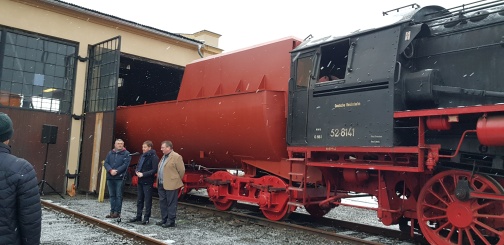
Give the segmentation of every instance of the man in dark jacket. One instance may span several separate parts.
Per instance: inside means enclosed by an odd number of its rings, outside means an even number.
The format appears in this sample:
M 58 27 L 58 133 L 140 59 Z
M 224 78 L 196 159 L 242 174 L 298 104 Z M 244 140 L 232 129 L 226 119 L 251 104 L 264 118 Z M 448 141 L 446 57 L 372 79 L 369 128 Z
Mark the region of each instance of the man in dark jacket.
M 12 155 L 9 145 L 9 141 L 13 134 L 13 127 L 11 119 L 5 113 L 0 113 L 0 244 L 39 244 L 41 235 L 41 205 L 36 174 L 32 165 L 27 161 Z
M 126 178 L 126 171 L 130 163 L 131 159 L 130 153 L 126 149 L 124 146 L 124 141 L 121 139 L 116 139 L 114 147 L 108 154 L 105 160 L 104 166 L 107 172 L 107 183 L 110 200 L 111 207 L 110 214 L 105 217 L 108 218 L 120 218 L 121 211 L 122 207 L 122 196 L 123 192 L 124 182 Z
M 136 167 L 136 171 L 135 172 L 138 178 L 137 199 L 137 213 L 135 218 L 130 219 L 130 222 L 134 222 L 141 221 L 144 225 L 148 224 L 151 215 L 152 199 L 153 186 L 154 180 L 154 176 L 157 172 L 158 165 L 159 159 L 156 154 L 155 150 L 152 149 L 153 145 L 152 141 L 148 140 L 143 143 L 142 148 L 143 153 Z M 144 206 L 145 202 L 145 214 L 142 222 L 142 213 Z

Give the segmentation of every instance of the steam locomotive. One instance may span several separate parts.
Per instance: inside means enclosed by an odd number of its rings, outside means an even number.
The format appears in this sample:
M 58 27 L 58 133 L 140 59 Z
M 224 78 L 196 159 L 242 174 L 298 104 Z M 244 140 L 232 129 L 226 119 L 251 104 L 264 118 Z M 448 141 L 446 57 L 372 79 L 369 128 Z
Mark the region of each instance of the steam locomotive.
M 383 27 L 357 32 L 347 36 L 302 40 L 291 37 L 256 46 L 195 61 L 186 67 L 177 100 L 118 108 L 116 132 L 132 149 L 148 139 L 158 142 L 170 138 L 188 165 L 183 192 L 206 187 L 209 197 L 219 210 L 229 210 L 239 200 L 258 204 L 266 218 L 281 220 L 301 206 L 313 216 L 322 216 L 339 205 L 349 205 L 342 200 L 363 196 L 376 196 L 378 217 L 384 225 L 398 224 L 402 231 L 410 233 L 421 232 L 431 244 L 504 244 L 504 59 L 504 1 L 484 2 L 480 1 L 449 9 L 437 6 L 418 7 L 400 21 Z M 233 174 L 226 169 L 240 169 L 244 175 Z

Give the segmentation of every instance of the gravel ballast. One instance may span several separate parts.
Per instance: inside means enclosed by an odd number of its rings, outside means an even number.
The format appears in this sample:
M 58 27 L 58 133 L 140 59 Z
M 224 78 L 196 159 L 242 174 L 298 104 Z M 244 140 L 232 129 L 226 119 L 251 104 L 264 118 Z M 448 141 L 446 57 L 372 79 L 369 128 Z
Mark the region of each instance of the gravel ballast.
M 191 208 L 178 207 L 177 216 L 177 228 L 163 228 L 154 224 L 160 220 L 159 207 L 157 200 L 153 200 L 152 216 L 149 225 L 144 225 L 126 222 L 136 214 L 136 200 L 132 198 L 125 198 L 123 202 L 122 222 L 118 223 L 113 219 L 104 219 L 105 215 L 109 213 L 110 204 L 106 198 L 104 202 L 98 202 L 94 195 L 79 195 L 62 199 L 58 196 L 43 196 L 42 200 L 50 200 L 54 203 L 66 206 L 70 209 L 119 225 L 125 228 L 139 232 L 163 241 L 167 244 L 241 244 L 245 245 L 254 244 L 344 244 L 320 236 L 297 230 L 265 226 L 230 216 L 217 215 L 204 212 L 198 212 Z M 48 241 L 44 244 L 50 244 L 52 237 L 59 237 L 59 244 L 136 244 L 131 240 L 119 237 L 109 231 L 105 231 L 104 240 L 100 240 L 90 233 L 93 238 L 72 236 L 72 230 L 76 226 L 86 225 L 74 220 L 69 220 L 66 225 L 59 225 L 58 229 L 54 229 L 54 223 L 43 221 L 42 232 L 42 242 Z M 44 212 L 43 220 L 48 219 L 48 215 Z

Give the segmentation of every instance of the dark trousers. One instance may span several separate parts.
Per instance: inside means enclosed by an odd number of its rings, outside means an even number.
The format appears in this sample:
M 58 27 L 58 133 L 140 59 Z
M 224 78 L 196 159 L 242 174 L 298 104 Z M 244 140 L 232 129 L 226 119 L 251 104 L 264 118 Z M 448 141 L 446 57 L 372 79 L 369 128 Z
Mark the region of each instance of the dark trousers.
M 170 224 L 175 223 L 177 206 L 178 196 L 178 189 L 174 190 L 166 190 L 164 189 L 162 184 L 158 183 L 158 192 L 160 205 L 161 217 L 163 223 L 165 223 Z
M 110 200 L 111 209 L 111 213 L 116 213 L 120 214 L 121 212 L 122 206 L 124 181 L 121 179 L 108 179 L 107 182 L 108 189 Z
M 152 184 L 143 184 L 139 183 L 137 187 L 137 213 L 136 217 L 141 219 L 142 215 L 142 213 L 144 206 L 144 202 L 145 204 L 145 212 L 144 219 L 147 220 L 149 219 L 151 215 L 152 199 L 152 191 L 153 189 Z

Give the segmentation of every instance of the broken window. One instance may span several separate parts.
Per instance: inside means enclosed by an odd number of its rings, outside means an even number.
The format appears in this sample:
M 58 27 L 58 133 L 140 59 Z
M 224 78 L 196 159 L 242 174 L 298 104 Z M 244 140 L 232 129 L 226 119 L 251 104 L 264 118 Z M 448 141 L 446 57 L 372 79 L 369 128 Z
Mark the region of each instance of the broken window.
M 348 53 L 350 46 L 348 40 L 345 40 L 325 46 L 321 47 L 321 57 L 319 67 L 319 73 L 318 82 L 326 82 L 336 80 L 344 79 L 346 71 L 348 57 Z

